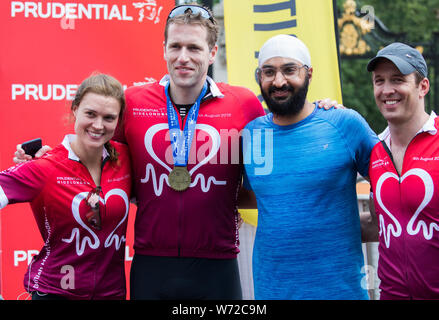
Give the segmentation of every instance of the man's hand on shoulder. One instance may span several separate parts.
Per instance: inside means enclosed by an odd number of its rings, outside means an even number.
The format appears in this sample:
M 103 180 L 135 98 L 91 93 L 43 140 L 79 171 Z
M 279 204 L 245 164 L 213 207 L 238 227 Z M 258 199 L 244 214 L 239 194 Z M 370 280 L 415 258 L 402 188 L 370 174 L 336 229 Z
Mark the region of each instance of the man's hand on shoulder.
M 326 110 L 328 110 L 332 108 L 341 109 L 347 109 L 341 104 L 339 104 L 336 100 L 332 100 L 329 98 L 328 98 L 321 100 L 317 100 L 317 106 Z

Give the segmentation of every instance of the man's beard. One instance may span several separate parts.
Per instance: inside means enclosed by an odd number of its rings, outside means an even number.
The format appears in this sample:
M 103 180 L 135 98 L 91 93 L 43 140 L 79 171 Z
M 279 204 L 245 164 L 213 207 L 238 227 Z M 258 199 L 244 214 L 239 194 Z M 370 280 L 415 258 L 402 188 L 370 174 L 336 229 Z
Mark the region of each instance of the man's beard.
M 309 83 L 309 78 L 307 74 L 303 85 L 296 90 L 291 86 L 287 84 L 280 88 L 277 88 L 272 85 L 268 88 L 268 93 L 261 89 L 261 92 L 269 110 L 274 114 L 278 116 L 291 116 L 299 114 L 302 110 L 304 106 L 306 99 Z M 277 90 L 283 91 L 287 90 L 293 94 L 285 101 L 283 102 L 278 102 L 271 98 L 271 94 Z

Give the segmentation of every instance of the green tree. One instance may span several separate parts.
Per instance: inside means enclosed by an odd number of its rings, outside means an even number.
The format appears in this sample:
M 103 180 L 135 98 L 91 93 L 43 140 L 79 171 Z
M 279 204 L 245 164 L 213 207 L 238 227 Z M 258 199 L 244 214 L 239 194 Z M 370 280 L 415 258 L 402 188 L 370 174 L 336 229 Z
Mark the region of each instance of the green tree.
M 375 15 L 379 17 L 392 32 L 407 34 L 407 40 L 411 42 L 423 42 L 431 40 L 431 31 L 439 31 L 439 21 L 438 17 L 439 11 L 439 0 L 413 0 L 409 1 L 401 0 L 384 1 L 380 0 L 367 0 L 359 2 L 359 6 L 366 4 L 371 5 L 374 9 Z
M 439 31 L 439 0 L 413 0 L 409 1 L 401 0 L 384 1 L 380 0 L 365 0 L 363 1 L 356 1 L 358 11 L 367 6 L 373 7 L 373 13 L 387 28 L 391 33 L 400 34 L 404 33 L 404 41 L 413 45 L 430 42 L 433 31 Z M 386 122 L 376 107 L 371 80 L 371 74 L 366 71 L 366 65 L 371 56 L 375 55 L 377 50 L 389 43 L 377 43 L 377 37 L 369 36 L 364 36 L 371 48 L 371 52 L 368 57 L 360 59 L 352 59 L 341 57 L 340 63 L 341 67 L 342 92 L 344 105 L 357 111 L 364 116 L 374 131 L 380 133 L 386 126 Z M 337 0 L 337 8 L 340 16 L 343 11 L 343 5 L 346 0 Z M 430 111 L 434 106 L 427 106 L 427 111 Z M 372 33 L 377 31 L 372 29 Z

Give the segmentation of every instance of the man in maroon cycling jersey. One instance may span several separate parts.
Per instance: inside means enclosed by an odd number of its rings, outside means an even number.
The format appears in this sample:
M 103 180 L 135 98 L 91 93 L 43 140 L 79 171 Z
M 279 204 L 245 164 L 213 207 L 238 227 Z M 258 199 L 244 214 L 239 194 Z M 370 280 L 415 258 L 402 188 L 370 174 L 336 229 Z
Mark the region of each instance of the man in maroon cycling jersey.
M 134 255 L 131 272 L 131 298 L 136 299 L 238 299 L 242 298 L 237 261 L 238 245 L 238 223 L 237 200 L 243 168 L 239 145 L 240 132 L 248 122 L 264 114 L 263 108 L 254 94 L 247 89 L 215 82 L 207 76 L 208 67 L 215 61 L 218 27 L 210 11 L 198 6 L 186 5 L 174 8 L 169 15 L 165 30 L 164 54 L 169 74 L 162 78 L 160 82 L 126 89 L 127 107 L 123 127 L 117 140 L 127 143 L 131 154 L 138 209 L 136 213 Z
M 128 88 L 125 93 L 127 105 L 123 123 L 114 139 L 128 145 L 132 163 L 135 194 L 138 206 L 135 223 L 134 257 L 132 262 L 130 288 L 130 299 L 242 299 L 237 257 L 239 250 L 237 198 L 247 193 L 240 189 L 243 169 L 243 161 L 240 151 L 240 133 L 247 123 L 265 113 L 257 97 L 248 89 L 215 82 L 207 76 L 208 68 L 214 61 L 217 51 L 218 26 L 209 9 L 194 5 L 176 6 L 169 15 L 165 29 L 164 57 L 167 63 L 168 73 L 158 82 L 138 87 Z
M 439 119 L 433 111 L 430 115 L 425 112 L 425 97 L 430 87 L 427 75 L 427 66 L 423 57 L 417 50 L 401 43 L 393 43 L 379 51 L 376 57 L 369 62 L 367 69 L 373 72 L 372 78 L 376 103 L 380 111 L 388 123 L 388 127 L 380 136 L 381 142 L 376 145 L 372 151 L 369 170 L 376 214 L 375 220 L 380 226 L 378 275 L 380 279 L 381 299 L 439 299 L 439 186 L 437 182 L 439 178 Z

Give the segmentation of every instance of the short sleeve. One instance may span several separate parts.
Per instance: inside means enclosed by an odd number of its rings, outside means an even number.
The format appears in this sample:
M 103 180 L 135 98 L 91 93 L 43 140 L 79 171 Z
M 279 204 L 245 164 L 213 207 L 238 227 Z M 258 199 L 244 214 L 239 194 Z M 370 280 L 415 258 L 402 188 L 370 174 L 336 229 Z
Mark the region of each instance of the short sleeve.
M 363 176 L 366 177 L 369 175 L 368 172 L 370 157 L 373 148 L 379 141 L 379 140 L 375 132 L 371 129 L 369 125 L 363 117 L 357 112 L 353 110 L 348 110 L 350 114 L 351 118 L 348 124 L 348 127 L 345 134 L 347 141 L 348 146 L 352 149 L 353 156 L 357 171 Z
M 39 159 L 19 164 L 1 172 L 0 173 L 0 209 L 5 207 L 6 205 L 15 203 L 32 201 L 43 189 L 49 172 L 42 167 L 41 164 L 45 160 Z

